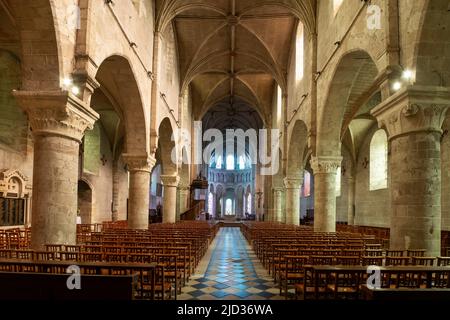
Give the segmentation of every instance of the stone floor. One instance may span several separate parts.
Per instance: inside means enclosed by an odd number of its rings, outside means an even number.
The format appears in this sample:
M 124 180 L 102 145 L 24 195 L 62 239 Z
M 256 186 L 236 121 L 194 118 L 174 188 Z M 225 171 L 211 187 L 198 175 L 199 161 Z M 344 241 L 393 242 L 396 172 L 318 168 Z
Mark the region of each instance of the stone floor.
M 197 273 L 192 276 L 191 280 L 183 290 L 181 295 L 177 296 L 179 300 L 274 300 L 283 299 L 279 294 L 279 288 L 273 283 L 272 279 L 260 263 L 252 249 L 243 236 L 239 228 L 222 228 L 205 256 L 199 265 Z

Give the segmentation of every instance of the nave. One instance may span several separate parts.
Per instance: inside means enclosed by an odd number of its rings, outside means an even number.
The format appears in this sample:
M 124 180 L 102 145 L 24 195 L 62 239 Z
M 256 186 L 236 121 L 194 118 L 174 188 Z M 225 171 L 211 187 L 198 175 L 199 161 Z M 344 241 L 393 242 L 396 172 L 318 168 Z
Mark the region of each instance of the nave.
M 279 294 L 279 290 L 257 258 L 253 250 L 249 245 L 243 235 L 240 228 L 224 227 L 219 232 L 216 238 L 205 257 L 201 263 L 197 274 L 193 275 L 192 279 L 183 290 L 183 294 L 179 296 L 180 300 L 269 300 L 283 299 Z

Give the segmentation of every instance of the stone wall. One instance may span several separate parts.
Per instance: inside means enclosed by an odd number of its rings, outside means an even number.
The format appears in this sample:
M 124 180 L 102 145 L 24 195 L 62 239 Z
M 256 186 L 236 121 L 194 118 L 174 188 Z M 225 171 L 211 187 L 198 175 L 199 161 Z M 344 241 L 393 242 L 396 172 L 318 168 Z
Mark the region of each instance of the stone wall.
M 390 227 L 390 214 L 391 210 L 390 206 L 389 197 L 390 192 L 389 189 L 383 189 L 374 191 L 370 191 L 369 185 L 370 173 L 370 143 L 374 134 L 378 129 L 375 125 L 368 133 L 362 144 L 357 160 L 355 170 L 356 174 L 355 197 L 356 210 L 355 215 L 355 225 L 381 227 Z M 389 184 L 389 172 L 388 174 L 388 186 Z
M 448 113 L 443 125 L 444 135 L 442 139 L 441 146 L 441 170 L 442 180 L 441 178 L 442 188 L 441 190 L 442 194 L 441 198 L 442 208 L 442 230 L 450 231 L 450 137 L 448 133 L 450 129 L 450 115 Z

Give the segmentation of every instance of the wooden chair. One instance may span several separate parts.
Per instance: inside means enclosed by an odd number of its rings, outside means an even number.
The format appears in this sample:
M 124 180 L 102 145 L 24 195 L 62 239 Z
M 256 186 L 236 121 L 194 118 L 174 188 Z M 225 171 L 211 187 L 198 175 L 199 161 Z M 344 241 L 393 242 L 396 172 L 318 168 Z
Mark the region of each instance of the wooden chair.
M 15 259 L 24 260 L 32 260 L 34 257 L 34 251 L 32 250 L 14 250 L 13 249 L 11 258 Z
M 285 256 L 285 261 L 283 271 L 285 272 L 280 272 L 279 279 L 280 294 L 282 297 L 284 291 L 286 300 L 288 297 L 288 291 L 289 285 L 294 284 L 302 283 L 304 280 L 304 272 L 305 274 L 304 266 L 308 263 L 309 257 L 303 256 L 297 256 Z
M 327 288 L 329 280 L 329 274 L 327 273 L 323 274 L 316 272 L 313 269 L 309 268 L 305 270 L 305 275 L 303 283 L 295 284 L 295 299 L 298 300 L 317 299 L 326 297 L 327 293 Z
M 118 253 L 104 253 L 103 256 L 103 260 L 107 262 L 114 263 L 126 263 L 128 260 L 128 254 Z
M 174 285 L 175 293 L 175 299 L 177 299 L 177 294 L 181 293 L 182 284 L 183 278 L 183 273 L 177 269 L 177 260 L 178 256 L 173 254 L 156 254 L 155 256 L 158 266 L 164 267 L 164 278 L 170 283 Z
M 102 253 L 92 252 L 81 252 L 80 255 L 81 261 L 84 262 L 102 262 L 103 260 L 103 255 Z
M 55 260 L 56 252 L 50 251 L 35 251 L 33 257 L 33 259 L 40 261 L 53 261 Z
M 383 250 L 381 249 L 366 249 L 364 253 L 364 256 L 373 257 L 378 257 L 383 256 Z
M 426 250 L 422 249 L 418 250 L 407 250 L 407 256 L 410 257 L 424 257 L 426 252 Z
M 318 265 L 333 265 L 333 256 L 311 256 L 310 259 L 310 264 L 315 266 Z
M 8 249 L 0 249 L 0 259 L 11 259 L 12 255 L 12 250 Z
M 437 266 L 450 266 L 450 257 L 438 257 L 437 260 Z
M 409 264 L 410 259 L 409 257 L 397 256 L 387 256 L 385 261 L 385 265 L 388 266 L 405 266 Z
M 380 256 L 364 256 L 362 259 L 362 265 L 365 266 L 382 266 L 384 258 Z
M 64 251 L 69 252 L 79 252 L 77 253 L 81 252 L 81 247 L 78 245 L 65 245 L 64 247 Z
M 425 257 L 413 256 L 412 259 L 412 265 L 423 266 L 434 266 L 436 259 L 435 257 Z
M 393 257 L 403 257 L 404 255 L 404 251 L 402 250 L 386 250 L 386 256 Z
M 61 261 L 80 261 L 80 254 L 77 252 L 72 252 L 63 251 L 59 252 L 59 257 Z
M 361 259 L 357 256 L 337 256 L 336 259 L 336 265 L 351 266 L 356 266 L 361 264 Z
M 341 271 L 337 271 L 332 277 L 333 281 L 327 287 L 328 292 L 330 292 L 333 299 L 349 299 L 347 298 L 357 299 L 359 291 L 360 283 L 360 271 L 352 271 L 344 269 Z

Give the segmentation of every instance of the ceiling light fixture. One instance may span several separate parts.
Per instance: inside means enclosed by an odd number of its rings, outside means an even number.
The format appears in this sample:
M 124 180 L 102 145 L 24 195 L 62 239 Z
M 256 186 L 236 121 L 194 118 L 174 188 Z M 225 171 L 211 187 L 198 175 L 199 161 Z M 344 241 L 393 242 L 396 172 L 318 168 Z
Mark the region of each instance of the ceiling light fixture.
M 401 82 L 398 81 L 394 82 L 394 83 L 392 87 L 394 91 L 396 91 L 400 90 L 402 86 Z
M 402 77 L 405 81 L 406 80 L 410 81 L 413 77 L 413 72 L 411 70 L 407 69 L 403 71 Z
M 80 89 L 78 87 L 74 86 L 73 86 L 71 90 L 71 91 L 74 95 L 78 95 L 80 93 Z

